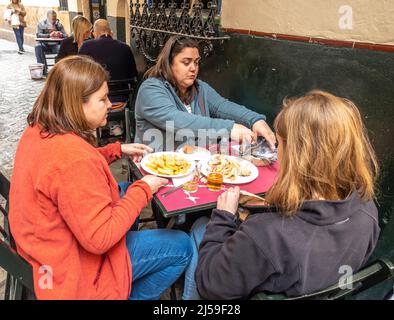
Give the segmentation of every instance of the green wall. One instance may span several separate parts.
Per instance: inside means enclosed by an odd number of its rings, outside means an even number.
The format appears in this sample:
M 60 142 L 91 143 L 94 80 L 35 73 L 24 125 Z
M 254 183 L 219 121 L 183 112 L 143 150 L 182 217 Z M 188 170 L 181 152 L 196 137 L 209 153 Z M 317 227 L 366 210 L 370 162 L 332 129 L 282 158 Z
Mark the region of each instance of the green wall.
M 203 62 L 200 73 L 200 78 L 208 82 L 225 97 L 249 107 L 254 110 L 266 114 L 270 125 L 280 109 L 281 102 L 285 96 L 299 95 L 314 89 L 321 89 L 352 100 L 361 110 L 372 142 L 378 155 L 382 170 L 379 186 L 379 195 L 377 201 L 380 217 L 381 235 L 374 257 L 387 256 L 394 262 L 394 54 L 349 48 L 339 48 L 306 43 L 268 39 L 249 36 L 229 34 L 231 39 L 215 51 L 214 55 Z M 393 285 L 392 281 L 363 295 L 363 298 L 382 298 Z

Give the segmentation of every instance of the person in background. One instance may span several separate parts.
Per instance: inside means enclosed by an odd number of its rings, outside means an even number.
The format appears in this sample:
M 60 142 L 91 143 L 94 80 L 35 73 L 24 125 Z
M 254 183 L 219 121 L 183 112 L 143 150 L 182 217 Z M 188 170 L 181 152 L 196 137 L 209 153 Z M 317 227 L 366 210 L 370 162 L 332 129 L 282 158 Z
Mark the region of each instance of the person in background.
M 23 54 L 25 51 L 23 44 L 24 44 L 24 29 L 26 26 L 25 15 L 26 17 L 26 11 L 24 6 L 21 2 L 21 0 L 11 0 L 11 3 L 5 8 L 12 10 L 12 13 L 18 15 L 19 19 L 19 25 L 12 25 L 13 30 L 15 35 L 17 44 L 19 49 L 17 54 Z
M 110 80 L 118 80 L 135 78 L 138 74 L 133 54 L 129 45 L 113 38 L 113 34 L 107 20 L 103 19 L 99 19 L 95 21 L 93 28 L 93 35 L 95 39 L 85 41 L 79 49 L 79 54 L 89 56 L 102 65 L 110 74 Z M 113 102 L 118 102 L 127 99 L 127 97 L 117 97 L 116 99 L 110 96 L 110 100 Z
M 93 29 L 93 35 L 95 39 L 85 41 L 79 50 L 79 54 L 89 56 L 102 65 L 110 74 L 110 80 L 120 80 L 137 78 L 138 74 L 133 54 L 129 45 L 113 38 L 113 34 L 107 20 L 103 19 L 99 19 L 95 21 Z M 110 135 L 119 136 L 123 134 L 125 125 L 122 129 L 121 122 L 115 121 L 110 121 L 109 123 Z M 127 101 L 129 97 L 128 95 L 119 95 L 113 96 L 109 95 L 109 98 L 112 103 L 123 103 Z M 120 84 L 115 86 L 111 86 L 111 90 L 119 90 L 128 89 L 127 85 Z
M 366 264 L 377 243 L 380 231 L 378 220 L 378 211 L 374 203 L 376 180 L 379 170 L 375 153 L 371 145 L 358 108 L 350 101 L 322 91 L 312 91 L 304 96 L 286 101 L 274 124 L 278 143 L 278 159 L 280 167 L 277 179 L 266 195 L 267 205 L 257 206 L 244 222 L 238 223 L 237 212 L 240 192 L 239 187 L 233 188 L 219 196 L 216 209 L 212 213 L 210 220 L 204 217 L 196 221 L 191 231 L 194 242 L 194 255 L 186 273 L 184 299 L 238 299 L 247 298 L 259 292 L 283 293 L 291 297 L 315 292 L 337 283 L 341 276 L 341 266 L 348 266 L 355 273 Z
M 238 104 L 232 102 L 221 96 L 208 84 L 198 79 L 200 56 L 198 43 L 191 38 L 180 36 L 172 36 L 167 41 L 158 57 L 156 65 L 145 73 L 145 80 L 140 86 L 136 100 L 136 142 L 150 144 L 155 151 L 169 150 L 180 147 L 185 141 L 167 141 L 167 139 L 157 139 L 153 141 L 145 135 L 151 132 L 159 132 L 163 138 L 166 134 L 170 129 L 176 135 L 187 127 L 189 135 L 185 138 L 191 143 L 196 144 L 190 139 L 195 139 L 200 130 L 213 130 L 217 132 L 223 132 L 236 141 L 251 142 L 256 136 L 262 136 L 269 142 L 271 149 L 275 148 L 275 136 L 265 121 L 266 117 Z M 203 141 L 197 143 L 205 147 L 207 143 L 205 137 Z M 170 128 L 166 128 L 167 122 L 173 122 Z M 167 142 L 173 144 L 167 147 Z
M 38 23 L 37 28 L 37 32 L 36 34 L 37 38 L 66 38 L 67 34 L 65 31 L 63 26 L 57 18 L 57 13 L 53 10 L 48 10 L 46 19 L 45 19 Z M 57 54 L 59 50 L 60 45 L 56 43 L 38 43 L 35 48 L 35 52 L 37 63 L 44 63 L 44 52 L 46 53 Z
M 9 218 L 18 253 L 32 265 L 35 295 L 39 299 L 159 299 L 161 294 L 174 283 L 183 272 L 190 261 L 191 251 L 190 237 L 186 233 L 176 230 L 152 230 L 134 231 L 141 211 L 151 200 L 154 193 L 168 183 L 167 179 L 147 175 L 121 191 L 108 165 L 124 155 L 139 163 L 144 154 L 151 151 L 149 147 L 139 144 L 121 144 L 117 142 L 97 149 L 94 133 L 97 128 L 106 124 L 108 111 L 111 106 L 108 96 L 108 75 L 101 65 L 86 57 L 77 55 L 64 58 L 54 66 L 28 117 L 28 126 L 20 139 L 16 153 L 14 169 L 11 182 Z M 41 279 L 51 276 L 49 288 Z
M 72 23 L 72 35 L 63 41 L 60 46 L 59 52 L 55 60 L 57 62 L 61 60 L 61 59 L 70 55 L 78 55 L 78 50 L 82 45 L 84 41 L 90 38 L 92 29 L 92 25 L 89 20 L 84 17 L 80 15 L 78 15 L 73 18 Z

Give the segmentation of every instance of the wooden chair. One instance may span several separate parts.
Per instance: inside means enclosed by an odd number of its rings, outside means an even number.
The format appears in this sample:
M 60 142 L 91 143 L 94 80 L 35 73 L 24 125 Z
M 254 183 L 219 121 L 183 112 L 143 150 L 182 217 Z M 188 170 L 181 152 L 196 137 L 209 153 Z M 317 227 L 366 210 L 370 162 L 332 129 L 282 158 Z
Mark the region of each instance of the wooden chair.
M 325 289 L 309 294 L 293 297 L 287 297 L 286 295 L 280 294 L 258 293 L 251 298 L 253 300 L 334 300 L 351 298 L 355 294 L 366 290 L 374 286 L 394 277 L 394 264 L 389 259 L 381 258 L 353 275 L 352 278 L 348 278 L 344 281 L 347 285 L 351 284 L 351 289 L 341 288 L 339 284 L 333 285 Z
M 35 299 L 34 292 L 33 272 L 31 265 L 22 258 L 16 251 L 16 245 L 11 233 L 8 217 L 8 201 L 9 197 L 10 183 L 4 175 L 0 172 L 0 212 L 4 219 L 2 227 L 0 224 L 0 233 L 3 239 L 0 238 L 0 267 L 7 272 L 4 300 L 12 300 Z

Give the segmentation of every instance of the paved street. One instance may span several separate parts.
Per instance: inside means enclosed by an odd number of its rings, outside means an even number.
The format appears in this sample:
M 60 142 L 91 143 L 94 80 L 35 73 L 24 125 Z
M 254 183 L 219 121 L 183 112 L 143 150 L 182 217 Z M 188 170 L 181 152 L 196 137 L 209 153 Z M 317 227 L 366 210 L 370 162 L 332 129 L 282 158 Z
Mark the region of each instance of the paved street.
M 33 104 L 44 84 L 43 80 L 34 80 L 30 79 L 29 64 L 35 63 L 34 47 L 24 46 L 27 52 L 23 55 L 17 54 L 17 47 L 15 43 L 0 39 L 0 137 L 0 144 L 1 148 L 0 157 L 0 166 L 1 170 L 8 178 L 11 176 L 15 151 L 21 135 L 27 124 L 26 119 L 32 108 Z

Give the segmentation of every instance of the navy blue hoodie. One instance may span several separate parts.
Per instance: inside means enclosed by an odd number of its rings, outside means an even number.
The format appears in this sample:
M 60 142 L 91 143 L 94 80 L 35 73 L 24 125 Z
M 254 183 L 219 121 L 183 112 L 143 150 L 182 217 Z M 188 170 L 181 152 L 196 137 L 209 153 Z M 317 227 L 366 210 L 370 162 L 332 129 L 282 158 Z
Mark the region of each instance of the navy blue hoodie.
M 199 260 L 196 272 L 197 287 L 201 296 L 207 299 L 237 299 L 246 298 L 255 293 L 263 291 L 286 294 L 292 296 L 313 292 L 337 283 L 343 273 L 340 273 L 340 266 L 350 266 L 354 272 L 360 269 L 367 261 L 376 245 L 379 236 L 378 213 L 373 201 L 363 202 L 356 191 L 347 199 L 340 201 L 306 201 L 293 217 L 285 217 L 273 209 L 266 212 L 254 213 L 238 227 L 235 216 L 225 211 L 214 210 L 199 250 Z

